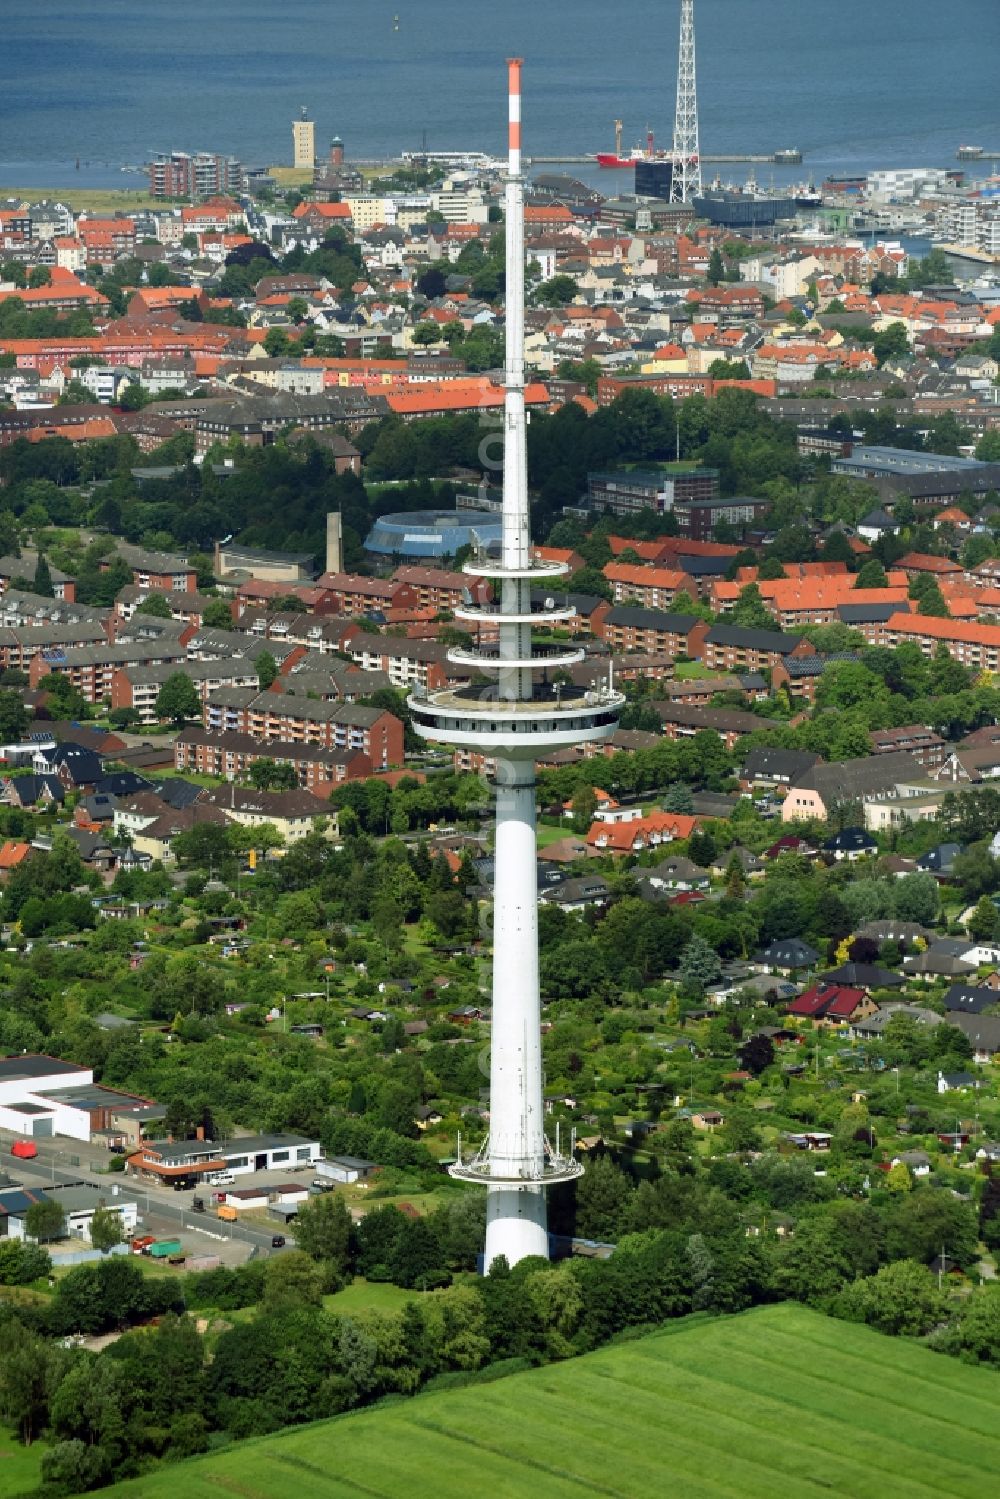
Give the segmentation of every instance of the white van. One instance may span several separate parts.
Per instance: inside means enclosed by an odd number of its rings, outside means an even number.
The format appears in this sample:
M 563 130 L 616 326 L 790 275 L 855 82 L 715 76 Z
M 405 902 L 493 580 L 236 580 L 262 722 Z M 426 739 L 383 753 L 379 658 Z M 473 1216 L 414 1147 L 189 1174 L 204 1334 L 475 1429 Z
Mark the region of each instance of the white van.
M 224 1170 L 210 1174 L 207 1178 L 208 1185 L 217 1186 L 226 1186 L 234 1184 L 236 1179 L 234 1173 L 228 1170 Z

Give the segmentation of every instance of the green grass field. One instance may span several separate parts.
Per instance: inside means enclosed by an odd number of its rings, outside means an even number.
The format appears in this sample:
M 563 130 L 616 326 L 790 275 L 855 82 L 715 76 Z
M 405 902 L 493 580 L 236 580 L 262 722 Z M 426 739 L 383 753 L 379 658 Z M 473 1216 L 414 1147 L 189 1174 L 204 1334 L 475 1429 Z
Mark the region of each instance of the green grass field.
M 1000 1465 L 999 1376 L 992 1370 L 967 1366 L 921 1348 L 785 1304 L 725 1320 L 682 1323 L 639 1341 L 489 1384 L 424 1396 L 232 1448 L 119 1486 L 115 1499 L 218 1499 L 219 1492 L 252 1499 L 400 1499 L 576 1499 L 589 1494 L 618 1499 L 874 1499 L 978 1499 L 992 1491 Z
M 345 1316 L 364 1311 L 375 1311 L 393 1313 L 400 1312 L 409 1300 L 421 1300 L 420 1296 L 389 1283 L 369 1282 L 358 1276 L 352 1283 L 337 1293 L 323 1297 L 325 1309 Z
M 29 203 L 45 200 L 55 200 L 61 202 L 74 211 L 89 209 L 95 213 L 133 212 L 157 206 L 163 207 L 163 201 L 151 198 L 144 188 L 110 189 L 77 187 L 53 188 L 31 188 L 27 187 L 7 188 L 0 186 L 0 198 L 11 197 Z
M 0 1428 L 0 1499 L 14 1499 L 18 1496 L 30 1493 L 37 1488 L 41 1480 L 41 1460 L 47 1448 L 47 1443 L 37 1442 L 27 1449 L 14 1440 L 9 1428 Z

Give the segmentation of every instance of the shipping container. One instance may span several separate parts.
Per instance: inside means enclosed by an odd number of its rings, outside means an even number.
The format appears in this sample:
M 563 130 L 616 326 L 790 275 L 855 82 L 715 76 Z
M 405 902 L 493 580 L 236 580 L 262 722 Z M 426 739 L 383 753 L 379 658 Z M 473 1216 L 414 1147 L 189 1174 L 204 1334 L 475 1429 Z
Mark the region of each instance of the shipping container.
M 152 1257 L 158 1259 L 167 1258 L 172 1255 L 178 1255 L 181 1251 L 181 1244 L 179 1239 L 166 1239 L 155 1242 L 149 1246 L 148 1254 Z
M 227 1221 L 235 1221 L 238 1215 L 235 1207 L 224 1204 L 221 1204 L 217 1210 L 217 1218 Z

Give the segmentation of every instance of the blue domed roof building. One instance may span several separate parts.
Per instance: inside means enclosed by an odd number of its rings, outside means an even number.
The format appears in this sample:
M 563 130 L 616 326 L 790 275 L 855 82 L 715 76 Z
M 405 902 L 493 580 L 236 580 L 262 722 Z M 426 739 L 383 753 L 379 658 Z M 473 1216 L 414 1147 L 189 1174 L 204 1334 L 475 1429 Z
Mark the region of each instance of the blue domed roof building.
M 501 516 L 472 510 L 422 510 L 384 515 L 376 520 L 364 544 L 367 552 L 377 555 L 415 561 L 440 561 L 452 557 L 464 546 L 483 549 L 501 541 Z

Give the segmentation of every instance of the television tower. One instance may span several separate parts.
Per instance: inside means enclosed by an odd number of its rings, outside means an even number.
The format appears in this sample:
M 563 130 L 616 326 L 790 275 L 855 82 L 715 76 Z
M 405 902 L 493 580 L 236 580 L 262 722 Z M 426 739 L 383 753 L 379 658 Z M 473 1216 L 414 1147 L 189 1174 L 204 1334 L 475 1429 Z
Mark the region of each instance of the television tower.
M 673 170 L 670 202 L 688 203 L 702 191 L 697 101 L 694 16 L 694 0 L 681 0 L 680 30 L 675 117 L 672 154 Z
M 491 677 L 489 684 L 414 692 L 408 700 L 415 730 L 425 739 L 477 751 L 495 763 L 496 811 L 493 973 L 489 1135 L 474 1157 L 463 1160 L 460 1146 L 452 1176 L 487 1188 L 486 1269 L 501 1254 L 512 1264 L 530 1255 L 548 1256 L 545 1187 L 580 1176 L 582 1168 L 557 1138 L 554 1147 L 544 1134 L 538 957 L 535 759 L 556 749 L 606 739 L 616 728 L 624 700 L 611 685 L 587 688 L 549 681 L 549 672 L 581 663 L 585 652 L 564 646 L 535 646 L 531 626 L 568 621 L 576 611 L 564 600 L 532 598 L 532 586 L 567 573 L 566 565 L 539 561 L 532 552 L 527 481 L 524 351 L 524 186 L 521 171 L 521 59 L 510 59 L 509 70 L 509 160 L 506 187 L 506 328 L 502 534 L 499 556 L 481 555 L 463 567 L 468 575 L 492 580 L 500 602 L 456 607 L 456 617 L 498 632 L 498 641 L 450 649 L 449 660 L 474 678 Z

